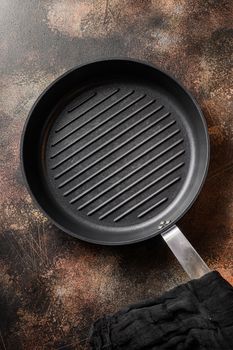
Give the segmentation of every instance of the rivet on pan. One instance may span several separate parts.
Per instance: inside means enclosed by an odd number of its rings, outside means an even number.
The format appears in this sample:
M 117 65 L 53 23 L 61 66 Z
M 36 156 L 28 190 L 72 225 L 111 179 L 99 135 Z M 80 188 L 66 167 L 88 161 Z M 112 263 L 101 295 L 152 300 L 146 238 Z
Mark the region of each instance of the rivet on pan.
M 158 229 L 162 229 L 163 227 L 164 226 L 160 225 L 159 224 Z
M 160 224 L 160 225 L 164 225 L 165 223 L 165 221 L 161 221 Z
M 170 220 L 166 220 L 165 223 L 166 225 L 170 223 L 172 221 Z

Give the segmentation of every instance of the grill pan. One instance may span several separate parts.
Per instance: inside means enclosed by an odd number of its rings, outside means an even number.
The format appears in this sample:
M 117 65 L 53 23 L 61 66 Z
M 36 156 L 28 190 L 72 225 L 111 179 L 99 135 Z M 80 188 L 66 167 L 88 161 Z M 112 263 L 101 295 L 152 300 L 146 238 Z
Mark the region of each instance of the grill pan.
M 204 270 L 208 268 L 175 225 L 178 220 L 189 208 L 198 194 L 206 176 L 209 157 L 209 144 L 206 123 L 199 107 L 189 93 L 175 80 L 160 70 L 148 64 L 132 60 L 116 59 L 107 59 L 80 66 L 66 73 L 49 86 L 36 102 L 31 111 L 24 128 L 21 145 L 21 156 L 24 176 L 30 193 L 44 213 L 62 230 L 80 239 L 94 243 L 114 245 L 134 243 L 161 234 L 176 254 L 183 254 L 185 247 L 189 249 L 188 258 L 197 259 Z M 179 239 L 179 245 L 174 244 L 175 237 Z

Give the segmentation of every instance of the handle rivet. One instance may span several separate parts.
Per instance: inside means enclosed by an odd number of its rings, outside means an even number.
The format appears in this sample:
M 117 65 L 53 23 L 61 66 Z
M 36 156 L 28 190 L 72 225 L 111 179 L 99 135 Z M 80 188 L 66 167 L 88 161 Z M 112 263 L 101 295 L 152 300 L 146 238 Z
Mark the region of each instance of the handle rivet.
M 171 220 L 167 220 L 165 221 L 161 221 L 158 227 L 158 229 L 162 229 L 163 228 L 170 223 L 171 223 Z

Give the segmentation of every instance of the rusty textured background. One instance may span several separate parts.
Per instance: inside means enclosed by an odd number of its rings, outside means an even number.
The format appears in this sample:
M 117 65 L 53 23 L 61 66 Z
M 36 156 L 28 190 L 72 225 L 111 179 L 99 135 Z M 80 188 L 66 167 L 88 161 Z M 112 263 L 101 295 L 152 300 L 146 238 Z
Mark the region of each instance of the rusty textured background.
M 159 237 L 147 242 L 132 246 L 111 248 L 90 245 L 71 238 L 54 227 L 39 211 L 32 202 L 23 184 L 19 160 L 19 147 L 21 131 L 28 112 L 36 98 L 49 83 L 69 68 L 92 59 L 109 56 L 127 56 L 147 60 L 166 70 L 180 80 L 193 94 L 201 106 L 207 119 L 211 142 L 211 163 L 206 183 L 196 203 L 180 223 L 181 228 L 212 269 L 218 269 L 226 279 L 233 284 L 233 215 L 233 143 L 232 72 L 231 67 L 233 60 L 233 0 L 73 0 L 0 0 L 0 65 L 1 71 L 0 88 L 1 167 L 0 180 L 1 227 L 0 238 L 0 346 L 3 350 L 75 349 L 87 349 L 86 339 L 91 322 L 105 312 L 113 312 L 122 306 L 160 293 L 188 279 Z

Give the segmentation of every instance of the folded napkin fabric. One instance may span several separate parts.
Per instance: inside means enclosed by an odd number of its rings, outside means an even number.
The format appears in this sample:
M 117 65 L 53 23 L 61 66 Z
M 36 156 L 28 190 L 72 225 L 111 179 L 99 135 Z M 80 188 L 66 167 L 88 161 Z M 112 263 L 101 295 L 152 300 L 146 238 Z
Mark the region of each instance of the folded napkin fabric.
M 233 350 L 233 287 L 226 281 L 221 276 L 218 272 L 213 271 L 198 279 L 193 280 L 176 287 L 160 296 L 152 300 L 148 300 L 128 307 L 112 315 L 105 316 L 95 322 L 91 330 L 90 343 L 92 350 L 158 350 L 162 349 L 177 350 Z

